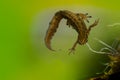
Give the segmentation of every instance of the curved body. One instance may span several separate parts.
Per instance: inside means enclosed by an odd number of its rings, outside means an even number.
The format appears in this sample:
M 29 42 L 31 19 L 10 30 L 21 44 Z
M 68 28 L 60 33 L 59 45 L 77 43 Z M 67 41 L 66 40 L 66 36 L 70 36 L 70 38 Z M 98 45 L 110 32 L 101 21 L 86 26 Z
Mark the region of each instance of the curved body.
M 75 44 L 74 43 L 74 47 L 75 47 L 77 43 L 81 44 L 81 45 L 86 43 L 87 42 L 88 34 L 89 33 L 85 23 L 84 24 L 84 20 L 83 20 L 81 15 L 76 13 L 71 12 L 71 11 L 66 10 L 63 10 L 56 12 L 51 21 L 49 24 L 49 27 L 46 34 L 45 39 L 45 43 L 47 48 L 51 50 L 53 50 L 51 47 L 51 40 L 54 34 L 57 30 L 58 27 L 61 20 L 62 18 L 63 20 L 63 18 L 67 20 L 67 25 L 74 27 L 72 28 L 76 30 L 78 34 L 78 38 Z

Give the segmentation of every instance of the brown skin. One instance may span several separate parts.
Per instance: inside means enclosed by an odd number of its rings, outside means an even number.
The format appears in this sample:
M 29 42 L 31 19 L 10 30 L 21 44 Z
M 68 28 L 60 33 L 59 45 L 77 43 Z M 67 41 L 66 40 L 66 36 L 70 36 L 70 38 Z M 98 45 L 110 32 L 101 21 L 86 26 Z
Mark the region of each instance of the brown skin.
M 57 30 L 59 24 L 61 20 L 61 19 L 65 18 L 63 19 L 67 19 L 67 24 L 69 27 L 72 26 L 72 28 L 76 30 L 78 34 L 78 37 L 72 48 L 69 50 L 71 50 L 70 53 L 74 51 L 77 44 L 83 45 L 84 44 L 87 42 L 89 33 L 92 27 L 96 26 L 98 24 L 99 20 L 95 21 L 92 25 L 91 24 L 87 30 L 87 27 L 84 21 L 85 19 L 88 23 L 89 21 L 86 19 L 91 17 L 92 16 L 87 16 L 88 14 L 77 13 L 77 14 L 67 10 L 61 10 L 63 11 L 59 11 L 55 13 L 55 17 L 54 15 L 49 25 L 49 27 L 46 33 L 45 40 L 46 47 L 51 50 L 54 51 L 51 47 L 51 40 L 53 35 L 54 37 L 54 34 Z

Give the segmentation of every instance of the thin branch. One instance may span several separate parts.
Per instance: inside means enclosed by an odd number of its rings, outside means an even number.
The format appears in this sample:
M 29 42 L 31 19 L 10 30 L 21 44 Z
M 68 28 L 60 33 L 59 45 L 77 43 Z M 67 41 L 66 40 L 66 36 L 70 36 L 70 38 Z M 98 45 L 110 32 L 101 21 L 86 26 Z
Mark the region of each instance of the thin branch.
M 102 52 L 93 50 L 87 42 L 86 44 L 90 51 L 91 51 L 98 54 L 109 54 L 111 53 Z
M 104 42 L 96 38 L 94 39 L 100 42 L 100 43 L 112 50 L 116 53 L 118 51 L 116 50 Z

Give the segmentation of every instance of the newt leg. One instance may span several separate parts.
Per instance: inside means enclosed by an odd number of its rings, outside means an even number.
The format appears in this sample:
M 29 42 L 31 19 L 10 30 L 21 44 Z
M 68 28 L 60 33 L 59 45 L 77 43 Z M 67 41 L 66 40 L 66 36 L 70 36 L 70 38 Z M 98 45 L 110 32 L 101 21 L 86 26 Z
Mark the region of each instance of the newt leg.
M 71 49 L 68 50 L 70 50 L 69 54 L 74 53 L 75 49 L 76 45 L 77 47 L 78 40 L 77 38 L 77 41 L 76 41 Z
M 92 16 L 88 16 L 88 13 L 85 14 L 81 13 L 79 13 L 75 14 L 83 20 L 87 20 L 85 21 L 88 22 L 89 24 L 89 22 L 88 18 L 92 18 Z
M 98 20 L 94 20 L 96 21 L 91 25 L 89 27 L 87 32 L 89 33 L 91 30 L 91 28 L 97 25 L 99 21 L 99 18 Z

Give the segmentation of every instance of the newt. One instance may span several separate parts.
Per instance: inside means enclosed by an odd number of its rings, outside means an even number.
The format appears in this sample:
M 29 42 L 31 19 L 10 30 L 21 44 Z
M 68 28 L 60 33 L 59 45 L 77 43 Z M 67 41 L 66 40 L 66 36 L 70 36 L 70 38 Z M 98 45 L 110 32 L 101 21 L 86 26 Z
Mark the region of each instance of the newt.
M 66 25 L 70 26 L 68 27 L 72 26 L 72 28 L 76 30 L 78 34 L 77 40 L 76 40 L 74 44 L 70 50 L 70 53 L 76 50 L 75 49 L 75 48 L 77 44 L 83 45 L 88 41 L 88 37 L 89 33 L 91 30 L 91 28 L 97 25 L 99 21 L 99 20 L 100 19 L 96 20 L 95 21 L 92 25 L 91 24 L 87 30 L 87 27 L 84 21 L 85 19 L 89 24 L 88 18 L 91 18 L 91 16 L 88 16 L 88 13 L 85 14 L 81 13 L 74 13 L 70 11 L 66 10 L 61 10 L 57 12 L 56 12 L 51 21 L 49 24 L 49 27 L 46 33 L 45 39 L 43 40 L 45 40 L 45 44 L 47 48 L 53 51 L 55 51 L 55 50 L 51 48 L 51 40 L 54 35 L 54 34 L 57 30 L 57 29 L 59 26 L 59 24 L 62 19 L 66 19 L 67 21 Z

